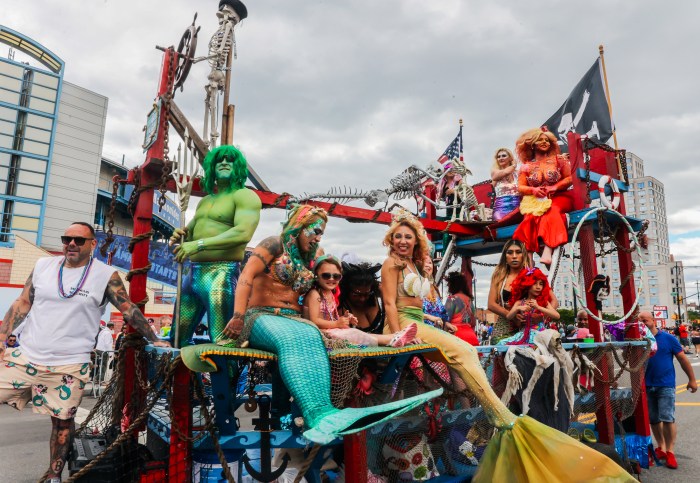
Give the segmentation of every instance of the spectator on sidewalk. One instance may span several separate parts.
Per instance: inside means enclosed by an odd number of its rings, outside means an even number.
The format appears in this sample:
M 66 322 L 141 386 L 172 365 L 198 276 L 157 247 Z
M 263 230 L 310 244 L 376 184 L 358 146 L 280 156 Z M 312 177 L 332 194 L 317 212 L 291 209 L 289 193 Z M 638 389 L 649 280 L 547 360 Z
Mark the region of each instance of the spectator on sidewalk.
M 50 416 L 52 423 L 50 442 L 50 462 L 45 481 L 51 483 L 59 483 L 75 428 L 74 418 L 81 401 L 85 384 L 88 380 L 90 356 L 99 330 L 100 319 L 108 302 L 115 306 L 132 327 L 156 346 L 170 347 L 167 342 L 157 340 L 137 306 L 131 302 L 119 274 L 111 267 L 92 257 L 96 244 L 94 227 L 84 222 L 75 222 L 68 227 L 61 238 L 63 246 L 63 256 L 40 258 L 28 278 L 20 295 L 11 305 L 0 326 L 0 342 L 12 333 L 17 334 L 17 327 L 22 323 L 21 348 L 4 353 L 5 364 L 0 364 L 0 401 L 21 411 L 31 400 L 34 412 Z
M 678 326 L 678 335 L 680 343 L 683 348 L 683 350 L 686 354 L 690 353 L 690 346 L 688 336 L 688 327 L 683 323 Z
M 583 339 L 593 337 L 588 327 L 588 313 L 584 310 L 579 310 L 577 314 L 576 320 L 578 328 L 576 332 L 576 338 Z
M 112 322 L 108 322 L 105 327 L 104 325 L 98 334 L 95 348 L 97 369 L 96 373 L 97 377 L 97 382 L 104 382 L 104 378 L 106 371 L 108 362 L 110 355 L 113 350 L 113 329 L 114 325 Z
M 639 314 L 639 320 L 649 329 L 656 339 L 657 347 L 656 353 L 649 358 L 645 375 L 646 389 L 651 427 L 657 446 L 655 452 L 658 459 L 663 460 L 668 468 L 674 469 L 678 467 L 675 455 L 675 443 L 677 431 L 675 420 L 675 407 L 676 381 L 673 357 L 675 356 L 681 367 L 688 377 L 687 390 L 694 394 L 697 390 L 697 384 L 693 369 L 680 344 L 674 336 L 658 329 L 651 313 L 644 311 Z

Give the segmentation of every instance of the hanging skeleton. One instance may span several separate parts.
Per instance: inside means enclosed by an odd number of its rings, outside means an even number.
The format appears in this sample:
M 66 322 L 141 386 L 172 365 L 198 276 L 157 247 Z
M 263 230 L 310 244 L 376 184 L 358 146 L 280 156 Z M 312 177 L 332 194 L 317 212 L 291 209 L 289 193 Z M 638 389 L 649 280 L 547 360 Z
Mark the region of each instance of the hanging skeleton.
M 455 200 L 451 221 L 459 221 L 464 222 L 471 221 L 475 221 L 471 212 L 472 208 L 476 208 L 479 221 L 483 221 L 485 217 L 485 205 L 479 204 L 472 188 L 467 182 L 467 175 L 472 175 L 471 171 L 467 169 L 463 162 L 456 158 L 451 159 L 452 166 L 448 171 L 461 176 L 460 180 L 454 188 Z
M 203 135 L 203 139 L 211 150 L 215 148 L 220 135 L 218 131 L 218 105 L 217 100 L 219 93 L 224 91 L 228 58 L 233 48 L 235 57 L 235 44 L 234 27 L 247 17 L 247 8 L 240 0 L 221 0 L 219 4 L 219 10 L 216 15 L 219 19 L 219 27 L 210 39 L 207 59 L 211 67 L 210 72 L 207 77 L 208 82 L 205 86 L 206 95 L 205 100 L 205 111 Z

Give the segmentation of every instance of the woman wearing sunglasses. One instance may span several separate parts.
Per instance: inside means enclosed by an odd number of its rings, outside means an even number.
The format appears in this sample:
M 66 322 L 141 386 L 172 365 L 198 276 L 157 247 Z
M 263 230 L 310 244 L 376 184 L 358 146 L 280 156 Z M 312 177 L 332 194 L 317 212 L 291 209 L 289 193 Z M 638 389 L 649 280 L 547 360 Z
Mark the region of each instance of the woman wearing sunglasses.
M 372 334 L 357 329 L 357 319 L 352 313 L 345 311 L 343 315 L 339 314 L 338 307 L 339 285 L 342 275 L 342 267 L 340 261 L 332 255 L 323 255 L 315 260 L 315 270 L 316 279 L 315 286 L 307 294 L 304 300 L 304 316 L 315 324 L 328 338 L 345 340 L 355 345 L 374 346 L 380 345 L 384 346 L 401 347 L 410 343 L 415 337 L 417 330 L 416 324 L 412 324 L 392 335 Z

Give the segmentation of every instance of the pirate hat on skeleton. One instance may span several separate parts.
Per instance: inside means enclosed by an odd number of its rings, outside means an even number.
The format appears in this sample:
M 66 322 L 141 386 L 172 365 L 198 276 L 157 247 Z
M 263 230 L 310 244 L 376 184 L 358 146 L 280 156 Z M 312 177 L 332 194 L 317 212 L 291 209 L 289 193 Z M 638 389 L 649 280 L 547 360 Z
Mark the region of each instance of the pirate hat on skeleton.
M 247 18 L 248 13 L 245 5 L 239 0 L 220 0 L 218 9 L 221 10 L 224 6 L 228 5 L 234 10 L 241 20 Z

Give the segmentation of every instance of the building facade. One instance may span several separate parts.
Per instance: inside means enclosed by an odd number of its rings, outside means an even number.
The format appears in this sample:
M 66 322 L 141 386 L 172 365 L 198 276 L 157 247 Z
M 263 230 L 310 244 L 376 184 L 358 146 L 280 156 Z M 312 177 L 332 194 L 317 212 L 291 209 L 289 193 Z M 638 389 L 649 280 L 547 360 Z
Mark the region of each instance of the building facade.
M 23 286 L 38 258 L 62 252 L 60 237 L 69 223 L 79 221 L 93 224 L 98 230 L 105 224 L 112 191 L 112 178 L 115 174 L 125 179 L 128 169 L 122 165 L 102 158 L 108 98 L 64 80 L 65 63 L 60 58 L 36 41 L 0 24 L 0 311 L 5 312 Z M 175 290 L 173 286 L 148 278 L 147 287 L 150 302 L 145 306 L 146 314 L 156 317 L 172 315 L 171 300 Z M 116 234 L 131 236 L 133 222 L 126 208 L 133 186 L 120 186 L 115 210 Z M 177 205 L 170 200 L 161 212 L 155 203 L 154 228 L 162 239 L 169 237 L 174 226 L 179 225 Z M 125 271 L 115 264 L 115 269 Z
M 60 250 L 60 236 L 68 221 L 92 222 L 93 217 L 107 109 L 107 98 L 64 81 L 63 77 L 65 65 L 61 59 L 33 39 L 6 27 L 0 25 L 0 42 L 7 47 L 7 58 L 0 58 L 0 206 L 2 218 L 0 229 L 0 246 L 12 246 L 15 234 L 47 250 Z

